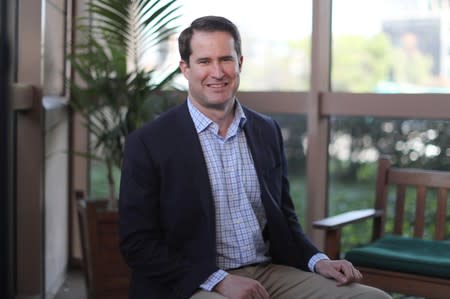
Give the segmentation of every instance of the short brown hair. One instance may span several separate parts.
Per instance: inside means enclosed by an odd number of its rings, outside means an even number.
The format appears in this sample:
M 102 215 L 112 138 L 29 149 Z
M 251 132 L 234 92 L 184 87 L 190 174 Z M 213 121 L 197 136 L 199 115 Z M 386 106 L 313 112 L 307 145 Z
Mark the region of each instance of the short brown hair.
M 182 31 L 178 39 L 179 51 L 182 60 L 186 62 L 189 66 L 189 58 L 192 53 L 191 44 L 192 37 L 195 31 L 213 32 L 218 31 L 228 32 L 232 36 L 234 40 L 234 44 L 235 50 L 239 58 L 242 54 L 241 47 L 241 39 L 240 34 L 235 24 L 223 17 L 217 16 L 206 16 L 197 19 L 192 22 L 191 25 Z

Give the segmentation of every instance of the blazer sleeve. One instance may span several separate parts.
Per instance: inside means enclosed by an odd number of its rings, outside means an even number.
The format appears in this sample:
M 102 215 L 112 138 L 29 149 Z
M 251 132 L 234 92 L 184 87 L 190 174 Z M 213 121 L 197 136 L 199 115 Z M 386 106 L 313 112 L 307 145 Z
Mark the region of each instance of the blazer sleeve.
M 161 226 L 159 210 L 160 204 L 160 181 L 161 172 L 157 164 L 153 159 L 150 151 L 142 140 L 141 134 L 131 133 L 127 138 L 122 167 L 119 206 L 120 244 L 121 252 L 126 262 L 132 270 L 133 274 L 148 279 L 149 284 L 165 285 L 180 297 L 189 297 L 210 274 L 218 270 L 215 266 L 209 265 L 196 266 L 188 259 L 183 258 L 181 253 L 166 243 L 163 230 Z

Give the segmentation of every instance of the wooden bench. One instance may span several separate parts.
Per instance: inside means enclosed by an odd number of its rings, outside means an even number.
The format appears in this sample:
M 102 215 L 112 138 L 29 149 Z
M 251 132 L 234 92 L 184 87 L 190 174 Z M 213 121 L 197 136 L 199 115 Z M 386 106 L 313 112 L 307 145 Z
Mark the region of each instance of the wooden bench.
M 449 237 L 446 233 L 446 227 L 450 220 L 448 213 L 448 191 L 450 187 L 450 172 L 400 168 L 392 167 L 389 157 L 383 157 L 379 159 L 376 183 L 375 209 L 352 211 L 339 215 L 313 222 L 313 227 L 326 230 L 325 252 L 333 259 L 340 257 L 340 245 L 341 229 L 346 225 L 373 218 L 372 235 L 372 240 L 369 244 L 349 250 L 344 257 L 352 262 L 362 273 L 364 277 L 362 283 L 380 288 L 386 291 L 430 298 L 450 298 L 450 242 Z M 415 220 L 407 219 L 405 211 L 406 193 L 410 191 L 414 187 L 416 191 L 415 208 Z M 385 232 L 388 215 L 390 198 L 389 192 L 395 186 L 396 194 L 393 198 L 395 202 L 393 216 L 393 231 Z M 435 221 L 431 225 L 435 234 L 430 238 L 423 236 L 427 226 L 426 222 L 430 217 L 425 217 L 425 211 L 434 206 L 431 212 L 435 217 Z M 428 193 L 437 195 L 427 199 L 427 190 L 436 190 Z

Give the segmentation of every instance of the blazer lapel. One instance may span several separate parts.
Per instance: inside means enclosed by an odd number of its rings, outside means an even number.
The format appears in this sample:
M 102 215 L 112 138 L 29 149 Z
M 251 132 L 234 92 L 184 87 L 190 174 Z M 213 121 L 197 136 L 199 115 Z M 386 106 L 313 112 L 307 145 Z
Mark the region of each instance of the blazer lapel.
M 213 197 L 207 168 L 200 141 L 186 103 L 186 102 L 178 108 L 176 119 L 176 128 L 178 132 L 179 140 L 178 144 L 179 148 L 177 152 L 188 160 L 190 167 L 184 170 L 187 176 L 196 175 L 198 178 L 199 185 L 198 187 L 202 194 L 201 199 L 210 211 L 214 213 Z
M 247 121 L 244 127 L 244 132 L 246 136 L 247 143 L 251 152 L 254 163 L 255 169 L 260 183 L 263 179 L 263 170 L 262 163 L 263 159 L 261 150 L 257 150 L 263 148 L 260 129 L 254 125 L 254 120 L 250 113 L 246 111 Z
M 265 165 L 266 161 L 270 160 L 268 158 L 269 153 L 265 154 L 266 153 L 264 149 L 268 147 L 265 141 L 268 138 L 264 138 L 264 132 L 260 129 L 262 128 L 254 123 L 259 120 L 254 118 L 253 113 L 245 108 L 245 113 L 247 117 L 247 121 L 244 127 L 244 131 L 246 135 L 247 142 L 253 158 L 254 164 L 261 190 L 261 198 L 264 206 L 266 210 L 266 213 L 275 212 L 275 211 L 279 212 L 280 207 L 277 201 L 273 196 L 269 190 L 267 184 L 271 182 L 266 182 L 265 175 L 265 170 L 270 168 L 270 164 L 269 166 Z M 273 139 L 268 142 L 275 142 Z

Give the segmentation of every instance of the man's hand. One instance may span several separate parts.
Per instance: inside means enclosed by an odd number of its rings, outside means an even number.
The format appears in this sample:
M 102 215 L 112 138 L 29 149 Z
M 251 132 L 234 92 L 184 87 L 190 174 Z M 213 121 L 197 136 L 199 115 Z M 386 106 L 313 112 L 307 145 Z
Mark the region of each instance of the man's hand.
M 269 299 L 269 295 L 265 289 L 258 281 L 248 278 L 241 276 L 229 274 L 222 281 L 217 284 L 213 290 L 230 299 Z
M 315 267 L 315 271 L 321 275 L 328 278 L 333 278 L 338 282 L 338 286 L 344 285 L 352 282 L 356 282 L 362 280 L 362 275 L 359 270 L 356 269 L 349 261 L 345 260 L 321 260 L 316 263 Z

